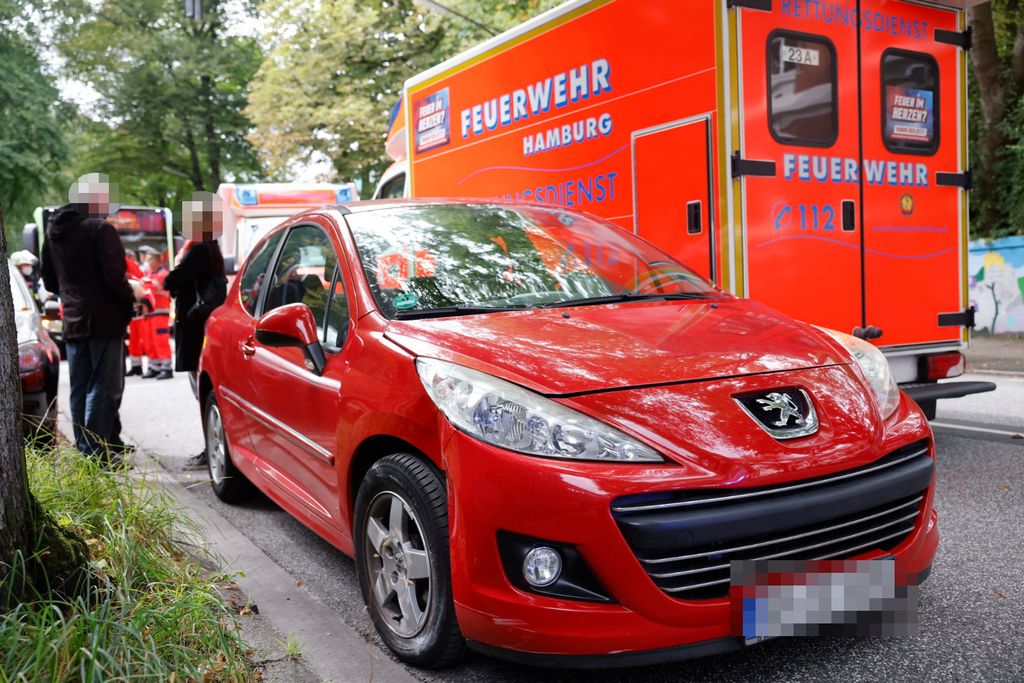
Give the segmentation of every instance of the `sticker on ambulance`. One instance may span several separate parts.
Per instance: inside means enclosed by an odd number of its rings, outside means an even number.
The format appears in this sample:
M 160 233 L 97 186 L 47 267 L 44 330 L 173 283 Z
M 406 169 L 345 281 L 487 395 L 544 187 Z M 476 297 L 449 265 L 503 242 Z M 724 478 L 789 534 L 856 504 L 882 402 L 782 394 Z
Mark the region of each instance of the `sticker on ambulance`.
M 932 91 L 886 85 L 886 136 L 891 141 L 918 142 L 928 144 L 932 142 L 934 135 L 934 99 Z
M 781 61 L 812 66 L 818 66 L 820 63 L 820 51 L 813 48 L 802 48 L 797 46 L 787 45 L 784 42 L 781 46 Z
M 417 153 L 433 149 L 447 144 L 451 141 L 450 132 L 450 119 L 449 96 L 448 87 L 438 92 L 416 101 L 414 108 L 416 119 L 416 130 L 415 141 Z

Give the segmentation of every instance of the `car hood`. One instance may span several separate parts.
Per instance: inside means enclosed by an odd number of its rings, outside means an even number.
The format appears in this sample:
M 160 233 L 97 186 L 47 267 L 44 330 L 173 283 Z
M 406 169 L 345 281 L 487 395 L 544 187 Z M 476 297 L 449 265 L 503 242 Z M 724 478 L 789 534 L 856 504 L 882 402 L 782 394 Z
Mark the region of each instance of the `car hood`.
M 850 362 L 848 356 L 824 333 L 752 301 L 729 298 L 713 301 L 659 301 L 498 313 L 388 323 L 386 337 L 416 355 L 445 359 L 489 373 L 550 396 L 585 394 L 604 390 L 677 383 L 805 369 Z

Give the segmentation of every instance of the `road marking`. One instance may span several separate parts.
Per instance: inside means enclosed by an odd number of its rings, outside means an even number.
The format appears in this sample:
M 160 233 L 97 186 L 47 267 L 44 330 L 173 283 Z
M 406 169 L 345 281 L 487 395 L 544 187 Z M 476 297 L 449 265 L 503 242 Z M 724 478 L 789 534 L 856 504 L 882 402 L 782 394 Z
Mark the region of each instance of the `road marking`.
M 936 421 L 932 421 L 932 426 L 935 427 L 945 428 L 978 432 L 1001 435 L 1012 437 L 1019 437 L 1024 434 L 1024 430 L 1018 431 L 1008 431 L 989 428 L 970 426 L 947 423 Z

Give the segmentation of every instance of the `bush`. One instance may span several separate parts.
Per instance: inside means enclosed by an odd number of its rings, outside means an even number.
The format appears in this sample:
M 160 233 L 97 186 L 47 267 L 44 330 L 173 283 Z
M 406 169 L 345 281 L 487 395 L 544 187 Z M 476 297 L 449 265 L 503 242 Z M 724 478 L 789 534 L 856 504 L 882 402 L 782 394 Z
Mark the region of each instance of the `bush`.
M 208 578 L 176 532 L 188 524 L 168 495 L 153 485 L 124 473 L 109 472 L 70 448 L 46 449 L 30 448 L 26 452 L 30 487 L 42 507 L 61 527 L 68 527 L 84 539 L 89 551 L 90 585 L 80 597 L 59 603 L 42 594 L 0 616 L 0 681 L 86 681 L 151 680 L 248 681 L 254 678 L 231 614 L 217 590 L 217 582 L 225 577 Z M 10 591 L 14 583 L 10 580 L 0 590 Z

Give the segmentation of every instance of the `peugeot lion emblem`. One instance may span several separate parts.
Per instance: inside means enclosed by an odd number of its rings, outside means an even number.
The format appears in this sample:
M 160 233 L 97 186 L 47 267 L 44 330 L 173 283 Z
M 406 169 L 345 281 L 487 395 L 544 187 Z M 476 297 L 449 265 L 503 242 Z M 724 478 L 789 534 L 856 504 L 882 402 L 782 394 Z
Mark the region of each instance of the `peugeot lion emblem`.
M 807 392 L 798 388 L 784 388 L 735 396 L 734 399 L 747 414 L 760 426 L 773 437 L 780 440 L 796 438 L 814 434 L 818 428 L 818 421 L 813 402 Z
M 770 412 L 775 410 L 779 411 L 779 419 L 772 424 L 777 427 L 784 427 L 788 425 L 790 417 L 795 417 L 795 423 L 801 425 L 805 422 L 796 403 L 792 398 L 785 394 L 777 392 L 772 392 L 765 397 L 757 399 L 757 403 L 762 405 L 762 410 Z

